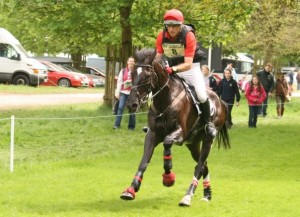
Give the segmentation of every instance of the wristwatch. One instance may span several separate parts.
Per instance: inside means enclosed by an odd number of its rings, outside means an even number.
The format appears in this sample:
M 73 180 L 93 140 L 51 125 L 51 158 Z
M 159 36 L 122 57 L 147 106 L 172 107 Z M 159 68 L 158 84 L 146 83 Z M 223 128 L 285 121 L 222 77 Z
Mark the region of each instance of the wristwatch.
M 178 73 L 178 68 L 174 66 L 172 67 L 172 71 L 176 73 L 177 71 Z

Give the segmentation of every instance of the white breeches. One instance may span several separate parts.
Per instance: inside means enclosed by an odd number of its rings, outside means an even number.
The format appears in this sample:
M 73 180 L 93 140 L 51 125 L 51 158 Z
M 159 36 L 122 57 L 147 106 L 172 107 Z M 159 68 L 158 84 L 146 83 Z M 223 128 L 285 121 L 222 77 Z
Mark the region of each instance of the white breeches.
M 182 72 L 177 73 L 177 75 L 185 80 L 189 85 L 194 86 L 198 99 L 201 103 L 204 103 L 207 99 L 208 98 L 207 96 L 205 83 L 203 75 L 200 69 L 200 63 L 193 63 L 192 67 L 190 70 Z

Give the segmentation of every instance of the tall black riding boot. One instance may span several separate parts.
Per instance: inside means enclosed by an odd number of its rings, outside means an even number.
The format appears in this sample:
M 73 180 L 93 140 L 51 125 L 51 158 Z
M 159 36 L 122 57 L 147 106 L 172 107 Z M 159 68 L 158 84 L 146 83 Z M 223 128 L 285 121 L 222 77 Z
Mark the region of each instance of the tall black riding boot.
M 207 135 L 212 137 L 214 138 L 217 134 L 217 130 L 215 126 L 211 121 L 210 116 L 210 103 L 208 99 L 203 103 L 200 103 L 200 107 L 202 112 L 201 117 L 205 124 L 205 131 Z

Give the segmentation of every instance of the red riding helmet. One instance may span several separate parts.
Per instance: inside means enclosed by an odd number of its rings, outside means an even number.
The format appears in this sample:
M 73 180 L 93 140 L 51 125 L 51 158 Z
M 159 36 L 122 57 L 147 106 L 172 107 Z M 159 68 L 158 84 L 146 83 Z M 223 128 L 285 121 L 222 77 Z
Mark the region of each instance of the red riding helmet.
M 169 24 L 174 25 L 179 25 L 183 23 L 184 22 L 184 18 L 182 12 L 176 9 L 172 9 L 168 11 L 167 11 L 165 15 L 164 16 L 164 24 L 167 25 Z

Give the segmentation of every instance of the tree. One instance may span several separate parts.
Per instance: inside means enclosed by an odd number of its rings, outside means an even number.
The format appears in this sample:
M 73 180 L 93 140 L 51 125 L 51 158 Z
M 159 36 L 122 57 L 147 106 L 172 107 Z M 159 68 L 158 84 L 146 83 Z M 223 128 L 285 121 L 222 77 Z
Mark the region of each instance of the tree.
M 229 50 L 237 51 L 244 51 L 255 55 L 255 59 L 262 59 L 264 63 L 269 62 L 273 62 L 276 67 L 279 68 L 287 57 L 299 56 L 300 46 L 299 38 L 300 36 L 299 28 L 300 30 L 299 10 L 300 5 L 297 1 L 283 0 L 257 0 L 257 8 L 251 15 L 250 21 L 245 30 L 235 37 L 236 43 L 228 45 L 226 48 Z M 255 66 L 255 70 L 260 66 Z
M 44 53 L 55 54 L 59 52 L 64 52 L 70 54 L 76 65 L 81 65 L 82 56 L 90 53 L 105 54 L 107 60 L 114 60 L 108 63 L 107 72 L 107 85 L 111 85 L 106 90 L 107 101 L 110 105 L 113 95 L 113 88 L 115 65 L 116 60 L 124 64 L 126 60 L 132 53 L 133 47 L 154 47 L 157 34 L 163 27 L 163 16 L 166 11 L 172 8 L 179 8 L 183 13 L 185 17 L 185 23 L 192 23 L 196 26 L 198 39 L 205 46 L 209 46 L 212 42 L 221 44 L 225 44 L 232 41 L 234 35 L 243 30 L 250 15 L 255 8 L 255 0 L 246 0 L 242 1 L 234 0 L 223 0 L 219 1 L 211 0 L 194 1 L 180 0 L 163 0 L 159 1 L 153 0 L 101 0 L 97 1 L 91 0 L 70 0 L 66 1 L 60 0 L 29 0 L 25 1 L 13 0 L 3 0 L 0 10 L 0 16 L 4 21 L 4 25 L 20 39 L 27 49 L 37 54 Z M 18 28 L 10 28 L 18 24 Z

